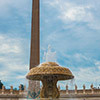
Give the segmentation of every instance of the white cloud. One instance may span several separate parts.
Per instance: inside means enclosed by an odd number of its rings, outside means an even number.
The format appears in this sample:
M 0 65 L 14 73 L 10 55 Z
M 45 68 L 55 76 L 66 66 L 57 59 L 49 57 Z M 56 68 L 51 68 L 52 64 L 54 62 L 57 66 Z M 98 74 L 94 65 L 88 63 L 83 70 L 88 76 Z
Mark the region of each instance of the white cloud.
M 95 61 L 95 64 L 98 68 L 100 71 L 100 61 Z
M 87 22 L 91 22 L 89 21 L 93 20 L 93 16 L 91 12 L 89 10 L 93 7 L 89 5 L 85 5 L 81 6 L 83 5 L 78 5 L 74 3 L 70 2 L 69 2 L 65 0 L 61 1 L 63 0 L 54 0 L 53 2 L 51 1 L 46 2 L 45 0 L 45 3 L 48 3 L 51 7 L 55 7 L 57 11 L 58 9 L 59 13 L 59 18 L 65 22 L 65 23 L 69 21 L 76 21 Z
M 14 63 L 10 64 L 8 62 L 7 66 L 8 64 L 8 68 L 11 69 L 9 70 L 13 72 L 14 71 L 22 73 L 26 72 L 27 73 L 29 69 L 29 66 L 25 65 L 16 64 L 18 65 L 14 64 L 16 65 L 12 64 Z M 12 68 L 12 66 L 13 66 L 13 67 Z
M 4 38 L 4 36 L 0 35 L 0 40 L 3 40 Z
M 0 66 L 1 64 L 0 69 L 1 73 L 0 74 L 0 79 L 4 82 L 10 85 L 13 83 L 14 86 L 17 86 L 21 83 L 25 83 L 26 85 L 25 81 L 26 82 L 25 80 L 25 76 L 29 69 L 28 62 L 23 61 L 27 59 L 26 58 L 22 58 L 26 55 L 25 52 L 27 51 L 26 47 L 23 47 L 23 42 L 25 45 L 24 41 L 25 43 L 24 39 L 16 37 L 8 37 L 11 35 L 5 35 L 7 36 L 0 34 L 0 39 L 1 37 L 0 42 L 1 47 L 0 52 Z M 28 45 L 27 46 L 28 48 Z
M 3 54 L 10 53 L 21 53 L 20 45 L 19 44 L 20 40 L 16 38 L 15 39 L 13 38 L 8 37 L 0 34 L 1 35 L 0 38 L 0 53 L 5 53 Z
M 81 4 L 76 3 L 78 2 L 74 2 L 66 0 L 52 0 L 54 1 L 50 0 L 51 1 L 44 0 L 44 4 L 45 2 L 49 8 L 53 8 L 57 13 L 56 12 L 55 17 L 57 17 L 61 19 L 65 24 L 69 24 L 72 23 L 70 24 L 75 24 L 75 22 L 86 22 L 88 27 L 93 28 L 91 29 L 96 29 L 96 30 L 100 29 L 100 21 L 98 17 L 99 16 L 94 16 L 100 11 L 96 8 L 99 6 L 94 3 L 88 3 L 88 1 L 85 5 L 81 3 Z M 68 25 L 66 26 L 70 27 Z M 95 12 L 93 11 L 96 10 Z
M 31 5 L 31 1 L 27 0 L 9 0 L 11 1 L 7 0 L 0 0 L 0 17 L 5 18 L 6 17 L 7 18 L 8 17 L 9 19 L 10 15 L 13 15 L 11 14 L 13 10 L 13 9 L 17 9 L 15 10 L 19 12 L 17 13 L 22 16 L 24 17 L 22 18 L 26 18 L 27 16 L 26 12 L 29 11 L 30 11 Z M 15 12 L 15 11 L 14 10 L 14 12 Z
M 100 71 L 100 66 L 98 66 L 98 67 Z
M 80 54 L 82 53 L 77 53 L 73 56 L 78 60 L 79 60 L 79 61 L 83 59 L 88 61 L 91 60 L 90 58 L 86 57 L 87 56 Z
M 4 61 L 4 58 L 0 58 L 0 62 Z
M 95 59 L 94 59 L 89 56 L 88 55 L 76 52 L 77 53 L 70 54 L 66 54 L 62 53 L 64 58 L 63 59 L 64 62 L 68 64 L 69 64 L 70 67 L 70 65 L 76 67 L 74 66 L 78 67 L 82 67 L 92 65 L 94 66 L 95 64 Z M 60 59 L 61 59 L 61 58 L 60 57 Z M 65 60 L 64 61 L 64 59 L 65 59 Z M 67 59 L 67 60 L 66 61 L 66 59 Z
M 29 48 L 29 44 L 28 43 L 27 38 L 24 38 L 20 37 L 23 33 L 21 32 L 25 31 L 24 32 L 28 30 L 24 29 L 23 31 L 23 25 L 20 30 L 20 28 L 16 30 L 16 28 L 13 28 L 13 24 L 14 24 L 19 27 L 18 23 L 19 24 L 22 21 L 24 25 L 30 25 L 27 19 L 29 19 L 30 18 L 26 18 L 30 16 L 29 13 L 31 10 L 32 5 L 31 4 L 31 0 L 0 0 L 0 18 L 2 21 L 1 25 L 3 25 L 5 24 L 5 20 L 8 26 L 5 29 L 5 30 L 1 29 L 1 31 L 4 31 L 6 30 L 6 32 L 0 32 L 0 69 L 1 73 L 0 74 L 0 78 L 5 84 L 10 86 L 11 85 L 17 86 L 21 83 L 24 83 L 25 81 L 25 76 L 29 69 L 28 68 L 28 57 L 29 51 L 28 53 Z M 20 22 L 20 18 L 24 20 L 24 22 L 21 20 Z M 12 21 L 14 21 L 14 22 L 12 25 Z M 6 33 L 9 31 L 11 33 Z M 14 29 L 9 29 L 12 28 Z M 4 20 L 2 20 L 3 18 Z M 17 33 L 18 31 L 19 33 Z M 17 35 L 19 34 L 19 36 Z M 19 76 L 19 80 L 18 78 Z
M 15 78 L 19 79 L 25 79 L 26 75 L 20 75 Z
M 0 80 L 5 81 L 9 80 L 8 79 L 7 75 L 8 76 L 9 76 L 9 72 L 5 69 L 5 70 L 2 71 L 1 69 L 0 76 Z
M 73 73 L 75 76 L 76 84 L 80 84 L 78 83 L 81 82 L 81 84 L 85 84 L 89 83 L 92 84 L 92 82 L 95 86 L 97 84 L 96 81 L 97 79 L 98 81 L 98 85 L 100 82 L 100 70 L 98 70 L 98 72 L 96 67 L 82 67 L 84 68 L 79 68 L 75 69 L 74 67 L 73 72 Z
M 95 65 L 99 66 L 97 65 L 100 65 L 100 61 L 96 61 L 95 64 Z
M 28 73 L 28 66 L 25 66 L 21 65 L 23 66 L 18 65 L 14 66 L 12 65 L 11 67 L 7 66 L 6 68 L 2 69 L 1 70 L 0 76 L 0 80 L 2 80 L 2 82 L 6 83 L 4 84 L 6 87 L 10 87 L 12 84 L 14 87 L 18 87 L 21 83 L 22 84 L 26 85 L 27 84 L 26 73 Z M 18 73 L 20 74 L 17 74 Z
M 59 82 L 58 81 L 58 85 L 62 86 L 61 87 L 61 89 L 65 89 L 67 84 L 69 87 L 69 89 L 74 89 L 75 87 L 75 83 L 78 87 L 78 89 L 82 88 L 84 87 L 82 87 L 84 83 L 86 86 L 86 88 L 90 88 L 90 86 L 93 82 L 94 87 L 99 86 L 100 80 L 100 70 L 98 71 L 96 71 L 96 67 L 85 67 L 83 68 L 72 68 L 72 70 L 71 70 L 75 78 L 74 80 L 70 80 Z
M 60 18 L 64 21 L 75 21 L 88 22 L 92 20 L 93 18 L 92 19 L 92 14 L 89 12 L 87 12 L 88 7 L 81 7 L 83 6 L 77 7 L 79 6 L 73 7 L 71 6 L 70 8 L 66 8 L 66 10 L 62 9 L 64 8 L 61 9 L 62 15 L 61 13 Z M 89 9 L 90 9 L 90 8 L 89 7 Z

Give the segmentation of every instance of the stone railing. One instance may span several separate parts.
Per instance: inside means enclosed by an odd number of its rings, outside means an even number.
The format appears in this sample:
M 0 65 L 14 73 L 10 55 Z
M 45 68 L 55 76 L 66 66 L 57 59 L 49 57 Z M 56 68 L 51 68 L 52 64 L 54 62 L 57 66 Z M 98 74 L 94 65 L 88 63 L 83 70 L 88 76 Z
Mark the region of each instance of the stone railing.
M 91 84 L 90 89 L 86 89 L 86 87 L 87 86 L 83 85 L 83 89 L 79 90 L 78 89 L 77 85 L 75 85 L 75 89 L 74 90 L 70 90 L 68 89 L 68 85 L 66 85 L 66 90 L 61 90 L 59 85 L 58 88 L 60 92 L 60 93 L 67 94 L 95 94 L 93 93 L 97 94 L 95 93 L 100 93 L 100 89 L 95 89 L 93 86 L 93 84 Z M 5 86 L 2 86 L 2 89 L 0 89 L 0 94 L 25 94 L 25 92 L 27 96 L 27 93 L 26 86 L 24 86 L 24 90 L 21 89 L 21 85 L 20 85 L 18 90 L 14 90 L 12 85 L 11 87 L 10 85 L 10 89 L 5 89 Z
M 92 96 L 96 97 L 100 97 L 100 89 L 96 89 L 93 87 L 93 83 L 90 87 L 90 89 L 86 89 L 86 87 L 87 86 L 83 85 L 83 89 L 79 90 L 78 91 L 78 87 L 79 86 L 75 85 L 75 89 L 73 90 L 69 90 L 69 88 L 67 84 L 66 86 L 66 90 L 61 90 L 59 85 L 58 88 L 60 92 L 60 97 L 63 98 L 70 98 L 71 97 L 78 98 L 83 97 L 81 98 L 88 97 L 94 97 Z M 0 98 L 6 98 L 4 97 L 9 98 L 30 98 L 30 96 L 33 97 L 38 97 L 36 95 L 38 94 L 30 93 L 31 92 L 26 90 L 26 86 L 24 86 L 24 90 L 21 89 L 21 85 L 20 85 L 18 90 L 14 90 L 12 85 L 10 88 L 11 89 L 5 89 L 5 86 L 2 86 L 2 89 L 0 89 Z
M 20 94 L 24 94 L 27 90 L 26 91 L 26 86 L 24 86 L 24 90 L 21 89 L 21 85 L 20 85 L 18 90 L 14 90 L 12 85 L 11 87 L 10 85 L 10 89 L 6 89 L 5 86 L 2 86 L 2 89 L 0 89 L 0 95 L 4 95 L 2 94 L 6 95 L 5 94 L 11 95 L 16 94 L 16 95 Z
M 69 95 L 70 94 L 75 94 L 73 95 L 77 94 L 75 95 L 80 94 L 98 94 L 99 93 L 100 95 L 100 89 L 95 89 L 93 86 L 93 84 L 91 84 L 90 89 L 86 89 L 86 87 L 87 86 L 83 85 L 83 89 L 78 90 L 77 84 L 76 86 L 75 84 L 75 89 L 74 90 L 70 90 L 68 89 L 68 85 L 66 85 L 66 90 L 60 90 L 60 92 L 61 94 L 65 94 Z M 60 85 L 59 88 L 60 89 Z

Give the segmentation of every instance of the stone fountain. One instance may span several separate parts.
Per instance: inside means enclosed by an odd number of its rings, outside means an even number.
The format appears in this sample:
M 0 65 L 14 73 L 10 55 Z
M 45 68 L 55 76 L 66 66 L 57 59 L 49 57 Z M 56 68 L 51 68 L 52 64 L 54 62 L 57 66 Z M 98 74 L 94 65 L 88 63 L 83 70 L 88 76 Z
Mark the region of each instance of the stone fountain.
M 60 80 L 66 80 L 73 79 L 74 77 L 69 69 L 67 68 L 62 67 L 57 64 L 58 63 L 52 62 L 45 62 L 47 63 L 43 63 L 36 67 L 32 68 L 26 77 L 27 79 L 32 80 L 37 80 L 42 81 L 43 86 L 40 93 L 40 98 L 58 98 L 60 97 L 60 93 L 57 87 L 57 82 Z

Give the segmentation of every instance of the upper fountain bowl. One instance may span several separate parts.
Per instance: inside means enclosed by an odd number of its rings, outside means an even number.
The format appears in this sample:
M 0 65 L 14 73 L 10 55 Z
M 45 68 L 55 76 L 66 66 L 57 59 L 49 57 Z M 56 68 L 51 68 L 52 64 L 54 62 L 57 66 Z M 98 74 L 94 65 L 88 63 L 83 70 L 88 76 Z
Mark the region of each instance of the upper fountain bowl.
M 57 78 L 57 80 L 64 80 L 73 79 L 74 77 L 71 71 L 67 68 L 59 66 L 56 62 L 46 62 L 44 63 L 43 63 L 36 67 L 33 67 L 30 71 L 26 77 L 27 79 L 34 80 L 44 80 L 42 79 L 46 76 L 53 76 Z

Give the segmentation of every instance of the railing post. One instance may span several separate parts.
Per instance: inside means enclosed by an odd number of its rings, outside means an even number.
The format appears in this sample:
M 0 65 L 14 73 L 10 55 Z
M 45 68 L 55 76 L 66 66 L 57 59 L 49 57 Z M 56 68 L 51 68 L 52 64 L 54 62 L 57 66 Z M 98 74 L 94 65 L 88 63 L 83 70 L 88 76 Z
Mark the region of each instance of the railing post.
M 92 83 L 90 87 L 91 87 L 91 92 L 93 95 L 94 91 L 94 88 Z
M 86 88 L 84 83 L 83 88 L 83 92 L 85 95 L 85 88 Z
M 68 89 L 68 85 L 66 85 L 66 94 L 69 94 Z
M 13 86 L 11 86 L 10 93 L 11 94 L 13 94 Z
M 77 85 L 75 85 L 75 94 L 77 94 Z
M 2 94 L 4 94 L 5 90 L 5 86 L 2 86 Z

